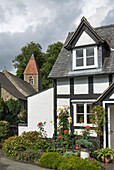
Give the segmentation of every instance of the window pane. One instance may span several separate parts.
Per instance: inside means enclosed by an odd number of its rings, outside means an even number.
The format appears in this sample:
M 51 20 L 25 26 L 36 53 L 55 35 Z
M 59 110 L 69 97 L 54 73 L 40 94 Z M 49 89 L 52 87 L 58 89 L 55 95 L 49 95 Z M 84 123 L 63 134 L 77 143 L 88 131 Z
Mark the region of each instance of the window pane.
M 87 115 L 87 124 L 88 124 L 92 123 L 90 121 L 90 115 Z
M 84 104 L 77 104 L 77 112 L 75 113 L 84 113 Z
M 94 57 L 89 57 L 91 58 L 86 58 L 86 64 L 87 66 L 92 65 L 94 65 Z
M 83 123 L 84 121 L 84 115 L 82 114 L 77 114 L 77 123 Z
M 87 113 L 90 113 L 90 110 L 91 104 L 87 104 Z
M 83 58 L 81 59 L 76 59 L 76 67 L 81 66 L 83 66 Z
M 83 49 L 78 49 L 80 50 L 76 50 L 76 58 L 83 57 Z
M 86 50 L 86 54 L 87 58 L 89 56 L 94 56 L 94 48 L 93 47 L 91 48 L 87 48 Z

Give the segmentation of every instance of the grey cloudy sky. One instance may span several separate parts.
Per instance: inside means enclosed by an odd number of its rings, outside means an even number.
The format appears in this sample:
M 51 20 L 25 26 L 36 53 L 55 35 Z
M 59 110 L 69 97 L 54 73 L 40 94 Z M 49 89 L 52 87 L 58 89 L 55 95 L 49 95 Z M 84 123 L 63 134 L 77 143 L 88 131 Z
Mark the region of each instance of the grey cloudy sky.
M 16 71 L 13 66 L 12 61 L 17 55 L 21 53 L 21 48 L 32 41 L 36 43 L 40 43 L 44 52 L 48 45 L 58 41 L 64 42 L 67 35 L 69 31 L 74 31 L 84 15 L 93 27 L 104 25 L 114 24 L 114 0 L 56 0 L 0 0 L 0 71 L 4 70 L 4 66 L 6 66 L 7 70 L 13 73 Z

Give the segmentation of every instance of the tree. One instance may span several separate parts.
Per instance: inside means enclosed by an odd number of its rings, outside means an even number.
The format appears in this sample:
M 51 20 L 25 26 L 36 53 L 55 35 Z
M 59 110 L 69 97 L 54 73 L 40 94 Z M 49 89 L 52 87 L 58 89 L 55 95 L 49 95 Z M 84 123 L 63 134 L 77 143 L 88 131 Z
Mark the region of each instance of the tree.
M 4 120 L 5 115 L 6 111 L 6 108 L 5 103 L 3 99 L 4 98 L 0 98 L 0 120 Z
M 32 43 L 28 44 L 21 49 L 22 53 L 16 56 L 14 60 L 13 59 L 14 67 L 17 69 L 16 74 L 19 77 L 23 79 L 23 73 L 32 54 L 34 54 L 36 61 L 38 64 L 42 74 L 42 85 L 43 89 L 48 87 L 52 85 L 52 83 L 47 78 L 58 56 L 63 45 L 61 42 L 59 42 L 49 45 L 47 50 L 46 53 L 41 52 L 42 48 L 39 43 L 35 44 L 34 42 L 30 42 Z
M 6 120 L 10 123 L 15 124 L 17 120 L 17 116 L 20 112 L 21 108 L 21 105 L 19 101 L 17 100 L 15 100 L 11 98 L 9 100 L 5 102 L 6 107 L 7 105 L 8 110 L 8 114 L 6 114 L 5 119 Z
M 90 117 L 90 121 L 94 126 L 95 124 L 95 132 L 97 133 L 96 142 L 98 146 L 98 149 L 100 149 L 100 136 L 101 136 L 103 132 L 102 131 L 102 125 L 103 127 L 106 122 L 104 119 L 104 118 L 106 114 L 103 107 L 99 105 L 95 105 L 95 106 L 90 108 L 90 114 L 91 112 Z
M 49 45 L 45 55 L 45 61 L 41 69 L 42 77 L 42 87 L 45 88 L 46 88 L 52 85 L 52 83 L 47 78 L 57 58 L 60 52 L 63 45 L 63 43 L 59 42 Z
M 37 64 L 38 62 L 39 68 L 41 68 L 44 62 L 44 53 L 40 50 L 42 50 L 42 48 L 39 43 L 35 44 L 37 43 L 32 42 L 28 44 L 21 49 L 21 51 L 22 53 L 16 56 L 14 60 L 11 62 L 15 63 L 13 64 L 16 69 L 17 69 L 16 74 L 17 76 L 23 79 L 23 73 L 31 56 L 33 54 L 34 54 Z

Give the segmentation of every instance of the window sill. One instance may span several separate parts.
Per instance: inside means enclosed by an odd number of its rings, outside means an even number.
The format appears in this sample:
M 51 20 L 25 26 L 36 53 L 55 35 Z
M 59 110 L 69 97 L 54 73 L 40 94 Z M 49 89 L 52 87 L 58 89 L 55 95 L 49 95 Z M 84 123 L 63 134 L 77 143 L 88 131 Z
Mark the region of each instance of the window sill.
M 83 67 L 85 66 L 81 67 L 75 67 L 74 66 L 73 71 L 78 70 L 85 70 L 94 68 L 98 68 L 98 66 L 97 66 L 93 65 L 95 66 L 91 66 Z
M 96 125 L 91 124 L 79 123 L 74 123 L 74 126 L 87 127 L 85 126 L 96 127 Z

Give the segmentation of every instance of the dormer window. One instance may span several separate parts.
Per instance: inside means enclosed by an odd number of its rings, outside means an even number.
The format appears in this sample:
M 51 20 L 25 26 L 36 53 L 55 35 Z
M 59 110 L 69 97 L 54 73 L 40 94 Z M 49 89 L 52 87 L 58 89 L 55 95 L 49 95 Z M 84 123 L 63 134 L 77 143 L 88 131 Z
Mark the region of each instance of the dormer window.
M 73 50 L 73 70 L 81 69 L 94 68 L 98 66 L 97 59 L 97 46 L 90 46 L 92 47 L 77 48 Z

